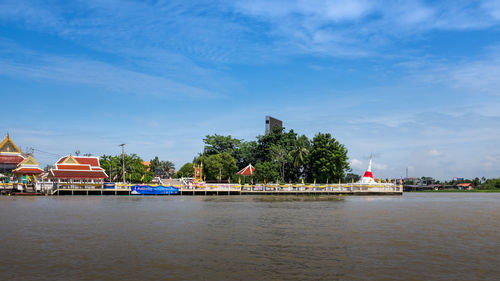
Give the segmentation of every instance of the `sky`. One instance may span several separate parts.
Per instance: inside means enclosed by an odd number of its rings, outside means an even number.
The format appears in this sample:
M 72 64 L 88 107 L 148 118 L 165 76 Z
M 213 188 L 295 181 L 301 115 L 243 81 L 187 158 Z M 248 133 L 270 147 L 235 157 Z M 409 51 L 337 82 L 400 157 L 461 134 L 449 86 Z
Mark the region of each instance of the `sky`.
M 285 128 L 312 138 L 318 132 L 329 133 L 346 146 L 353 171 L 360 174 L 366 169 L 370 153 L 374 155 L 374 177 L 404 178 L 407 169 L 410 177 L 430 176 L 440 179 L 484 177 L 500 177 L 500 1 L 413 1 L 372 0 L 200 1 L 127 1 L 123 0 L 47 1 L 1 0 L 0 5 L 0 93 L 2 100 L 0 123 L 0 136 L 9 133 L 14 142 L 24 150 L 34 147 L 34 155 L 42 167 L 76 150 L 94 155 L 122 153 L 119 144 L 125 143 L 126 153 L 135 153 L 147 161 L 155 156 L 174 162 L 177 168 L 193 159 L 203 148 L 203 137 L 210 134 L 230 135 L 239 139 L 252 140 L 264 133 L 266 114 L 283 120 Z

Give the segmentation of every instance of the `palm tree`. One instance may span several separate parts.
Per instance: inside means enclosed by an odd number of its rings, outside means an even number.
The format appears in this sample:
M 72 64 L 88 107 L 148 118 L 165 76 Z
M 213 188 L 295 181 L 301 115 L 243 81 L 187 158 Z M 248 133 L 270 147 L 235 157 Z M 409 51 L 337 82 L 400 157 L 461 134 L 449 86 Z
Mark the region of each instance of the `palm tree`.
M 299 176 L 302 174 L 304 165 L 305 165 L 308 153 L 309 153 L 309 148 L 310 144 L 308 139 L 304 134 L 297 139 L 295 146 L 291 152 L 290 150 L 290 156 L 293 160 L 292 165 L 297 169 Z
M 279 171 L 281 178 L 282 181 L 284 181 L 285 171 L 285 166 L 287 162 L 287 156 L 288 156 L 286 151 L 282 146 L 278 145 L 275 145 L 271 147 L 271 153 L 273 157 L 275 162 L 279 163 Z
M 173 175 L 175 171 L 175 167 L 174 164 L 170 161 L 161 161 L 160 165 L 162 173 L 163 176 L 168 177 L 174 176 Z

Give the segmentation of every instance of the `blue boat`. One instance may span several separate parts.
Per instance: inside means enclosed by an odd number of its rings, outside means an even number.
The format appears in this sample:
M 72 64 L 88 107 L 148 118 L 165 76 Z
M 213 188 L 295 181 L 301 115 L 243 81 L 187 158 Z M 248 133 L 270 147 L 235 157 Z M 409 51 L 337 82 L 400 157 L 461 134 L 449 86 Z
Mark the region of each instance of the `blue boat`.
M 179 194 L 179 189 L 173 186 L 159 186 L 139 185 L 134 185 L 136 186 L 131 186 L 131 194 L 134 195 L 172 195 Z

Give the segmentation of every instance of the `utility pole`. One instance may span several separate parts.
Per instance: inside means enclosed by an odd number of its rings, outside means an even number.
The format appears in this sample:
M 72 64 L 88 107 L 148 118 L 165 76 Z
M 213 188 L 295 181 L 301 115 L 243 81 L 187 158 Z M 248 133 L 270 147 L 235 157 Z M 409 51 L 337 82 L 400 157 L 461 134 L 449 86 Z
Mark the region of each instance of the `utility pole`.
M 124 162 L 125 160 L 124 155 L 125 157 L 124 148 L 125 144 L 120 144 L 119 146 L 123 147 L 122 148 L 122 179 L 124 184 L 126 183 L 125 178 L 125 162 Z

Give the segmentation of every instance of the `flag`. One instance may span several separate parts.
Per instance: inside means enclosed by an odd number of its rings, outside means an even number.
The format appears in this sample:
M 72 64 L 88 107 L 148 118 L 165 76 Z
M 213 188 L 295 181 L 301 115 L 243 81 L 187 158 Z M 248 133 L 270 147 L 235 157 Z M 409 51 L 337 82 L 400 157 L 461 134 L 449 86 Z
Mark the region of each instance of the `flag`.
M 113 178 L 113 180 L 116 180 L 118 175 L 115 175 Z
M 314 179 L 314 186 L 316 183 L 316 179 Z
M 141 181 L 144 181 L 145 174 L 143 174 L 141 178 Z
M 303 177 L 301 181 L 302 183 L 303 184 L 304 184 L 304 180 Z
M 238 177 L 238 184 L 241 184 L 241 179 L 242 178 Z

